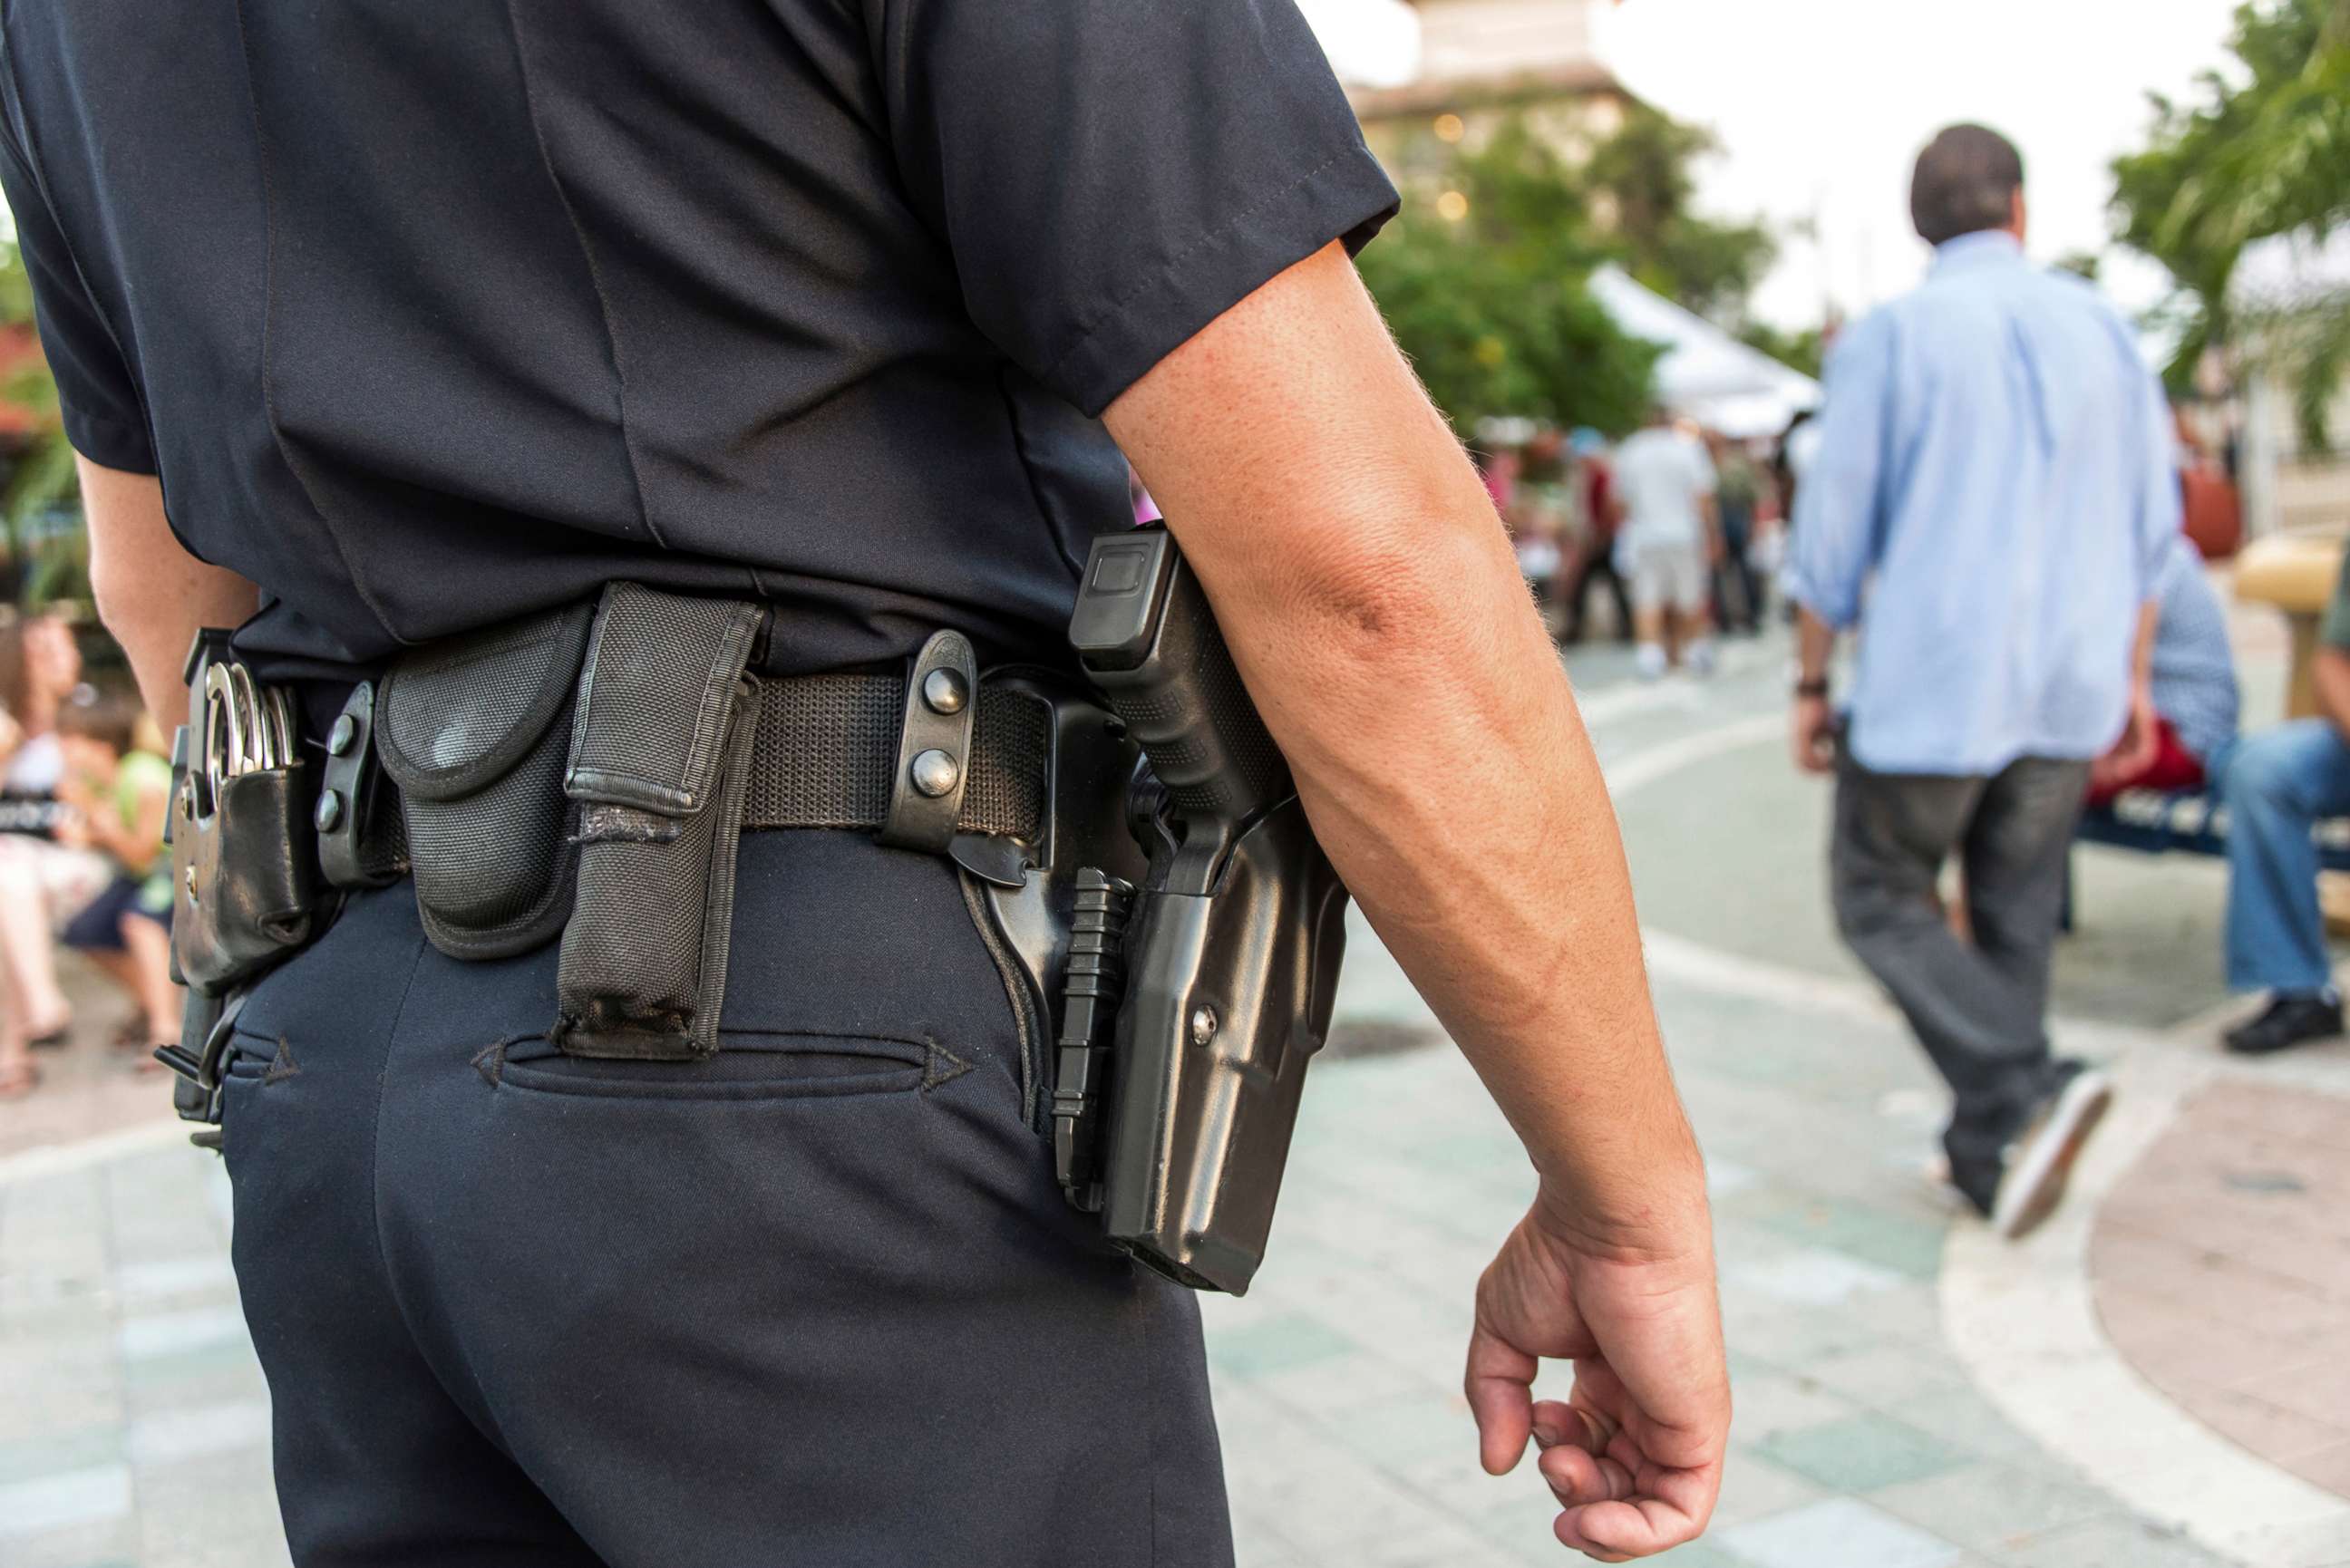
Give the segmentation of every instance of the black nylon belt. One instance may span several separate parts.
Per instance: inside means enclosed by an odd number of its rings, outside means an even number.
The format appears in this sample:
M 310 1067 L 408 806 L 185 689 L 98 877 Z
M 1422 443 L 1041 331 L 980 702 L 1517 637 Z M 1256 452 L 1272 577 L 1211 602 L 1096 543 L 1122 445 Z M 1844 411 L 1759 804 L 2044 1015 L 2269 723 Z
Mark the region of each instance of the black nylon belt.
M 761 680 L 743 829 L 878 829 L 886 818 L 895 772 L 907 683 L 885 675 L 831 674 Z M 1024 691 L 982 686 L 957 831 L 1035 841 L 1043 825 L 1050 715 L 1044 701 Z M 363 864 L 365 884 L 383 885 L 407 875 L 407 847 L 396 790 L 379 774 L 379 787 L 361 794 L 367 804 L 354 854 Z M 347 801 L 353 785 L 337 779 Z
M 906 680 L 894 676 L 836 674 L 762 680 L 743 828 L 878 828 L 888 815 L 906 697 Z M 982 685 L 958 831 L 1034 839 L 1042 824 L 1049 716 L 1044 702 L 1024 691 Z

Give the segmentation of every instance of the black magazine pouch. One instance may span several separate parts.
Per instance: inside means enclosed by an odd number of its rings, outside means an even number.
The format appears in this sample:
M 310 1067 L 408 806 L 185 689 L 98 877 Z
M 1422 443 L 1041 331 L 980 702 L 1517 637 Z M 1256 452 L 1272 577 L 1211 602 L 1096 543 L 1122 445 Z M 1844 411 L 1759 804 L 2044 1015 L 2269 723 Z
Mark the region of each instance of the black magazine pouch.
M 743 674 L 765 613 L 757 604 L 672 596 L 626 582 L 607 587 L 581 682 L 564 787 L 577 811 L 578 890 L 560 956 L 556 1044 L 577 1057 L 691 1061 L 714 1054 L 727 966 L 735 864 L 755 722 L 757 686 Z
M 571 709 L 593 610 L 583 603 L 421 648 L 400 659 L 385 677 L 377 700 L 374 739 L 381 766 L 399 788 L 415 891 L 424 931 L 438 950 L 472 961 L 507 957 L 537 948 L 557 934 L 570 912 L 577 858 L 562 782 L 568 730 L 561 721 Z

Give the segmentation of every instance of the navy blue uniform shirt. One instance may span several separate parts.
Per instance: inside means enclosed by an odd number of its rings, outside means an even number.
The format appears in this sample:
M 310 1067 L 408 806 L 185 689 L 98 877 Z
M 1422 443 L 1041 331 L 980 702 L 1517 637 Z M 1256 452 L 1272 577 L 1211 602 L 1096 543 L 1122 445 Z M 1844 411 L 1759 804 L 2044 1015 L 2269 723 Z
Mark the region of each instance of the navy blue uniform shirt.
M 589 594 L 613 577 L 777 601 L 775 670 L 895 660 L 941 623 L 970 630 L 992 655 L 1063 658 L 1062 632 L 1089 535 L 1127 519 L 1122 462 L 1094 416 L 1162 356 L 1268 278 L 1336 238 L 1363 243 L 1396 203 L 1293 0 L 5 0 L 0 180 L 17 222 L 72 441 L 99 464 L 160 473 L 172 524 L 192 552 L 259 582 L 265 607 L 238 640 L 272 675 L 344 675 L 408 646 Z

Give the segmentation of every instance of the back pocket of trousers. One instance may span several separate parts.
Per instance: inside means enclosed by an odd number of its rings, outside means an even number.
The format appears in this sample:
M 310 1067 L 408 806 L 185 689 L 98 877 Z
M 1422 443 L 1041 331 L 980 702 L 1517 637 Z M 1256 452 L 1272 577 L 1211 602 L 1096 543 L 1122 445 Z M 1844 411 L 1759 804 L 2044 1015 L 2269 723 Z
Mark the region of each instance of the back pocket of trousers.
M 484 1077 L 497 1086 L 542 1093 L 621 1097 L 696 1100 L 760 1100 L 832 1097 L 912 1093 L 960 1075 L 965 1064 L 944 1049 L 928 1042 L 883 1037 L 726 1033 L 715 1055 L 686 1062 L 589 1058 L 567 1054 L 542 1037 L 490 1048 L 475 1062 Z

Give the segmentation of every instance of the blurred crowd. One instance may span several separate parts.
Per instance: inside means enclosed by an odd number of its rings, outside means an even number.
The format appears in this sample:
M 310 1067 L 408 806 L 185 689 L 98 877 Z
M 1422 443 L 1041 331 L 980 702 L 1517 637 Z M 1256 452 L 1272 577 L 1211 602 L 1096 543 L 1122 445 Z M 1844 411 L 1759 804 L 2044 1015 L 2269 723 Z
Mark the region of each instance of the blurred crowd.
M 1659 407 L 1641 431 L 1615 444 L 1596 430 L 1541 430 L 1522 442 L 1488 441 L 1478 455 L 1487 488 L 1515 544 L 1520 566 L 1558 643 L 1579 643 L 1592 628 L 1595 592 L 1610 634 L 1636 649 L 1638 672 L 1652 680 L 1679 666 L 1700 675 L 1711 672 L 1715 632 L 1754 634 L 1764 625 L 1783 544 L 1788 449 L 1800 450 L 1799 427 L 1785 440 L 1760 442 L 1733 440 Z
M 163 836 L 172 774 L 157 729 L 127 689 L 88 682 L 72 626 L 55 615 L 30 614 L 0 627 L 0 1100 L 23 1097 L 40 1082 L 39 1053 L 67 1048 L 76 1037 L 74 1011 L 59 979 L 59 948 L 78 952 L 120 990 L 131 1006 L 112 1044 L 146 1069 L 152 1046 L 178 1037 L 180 999 L 170 971 L 169 930 L 172 894 Z

